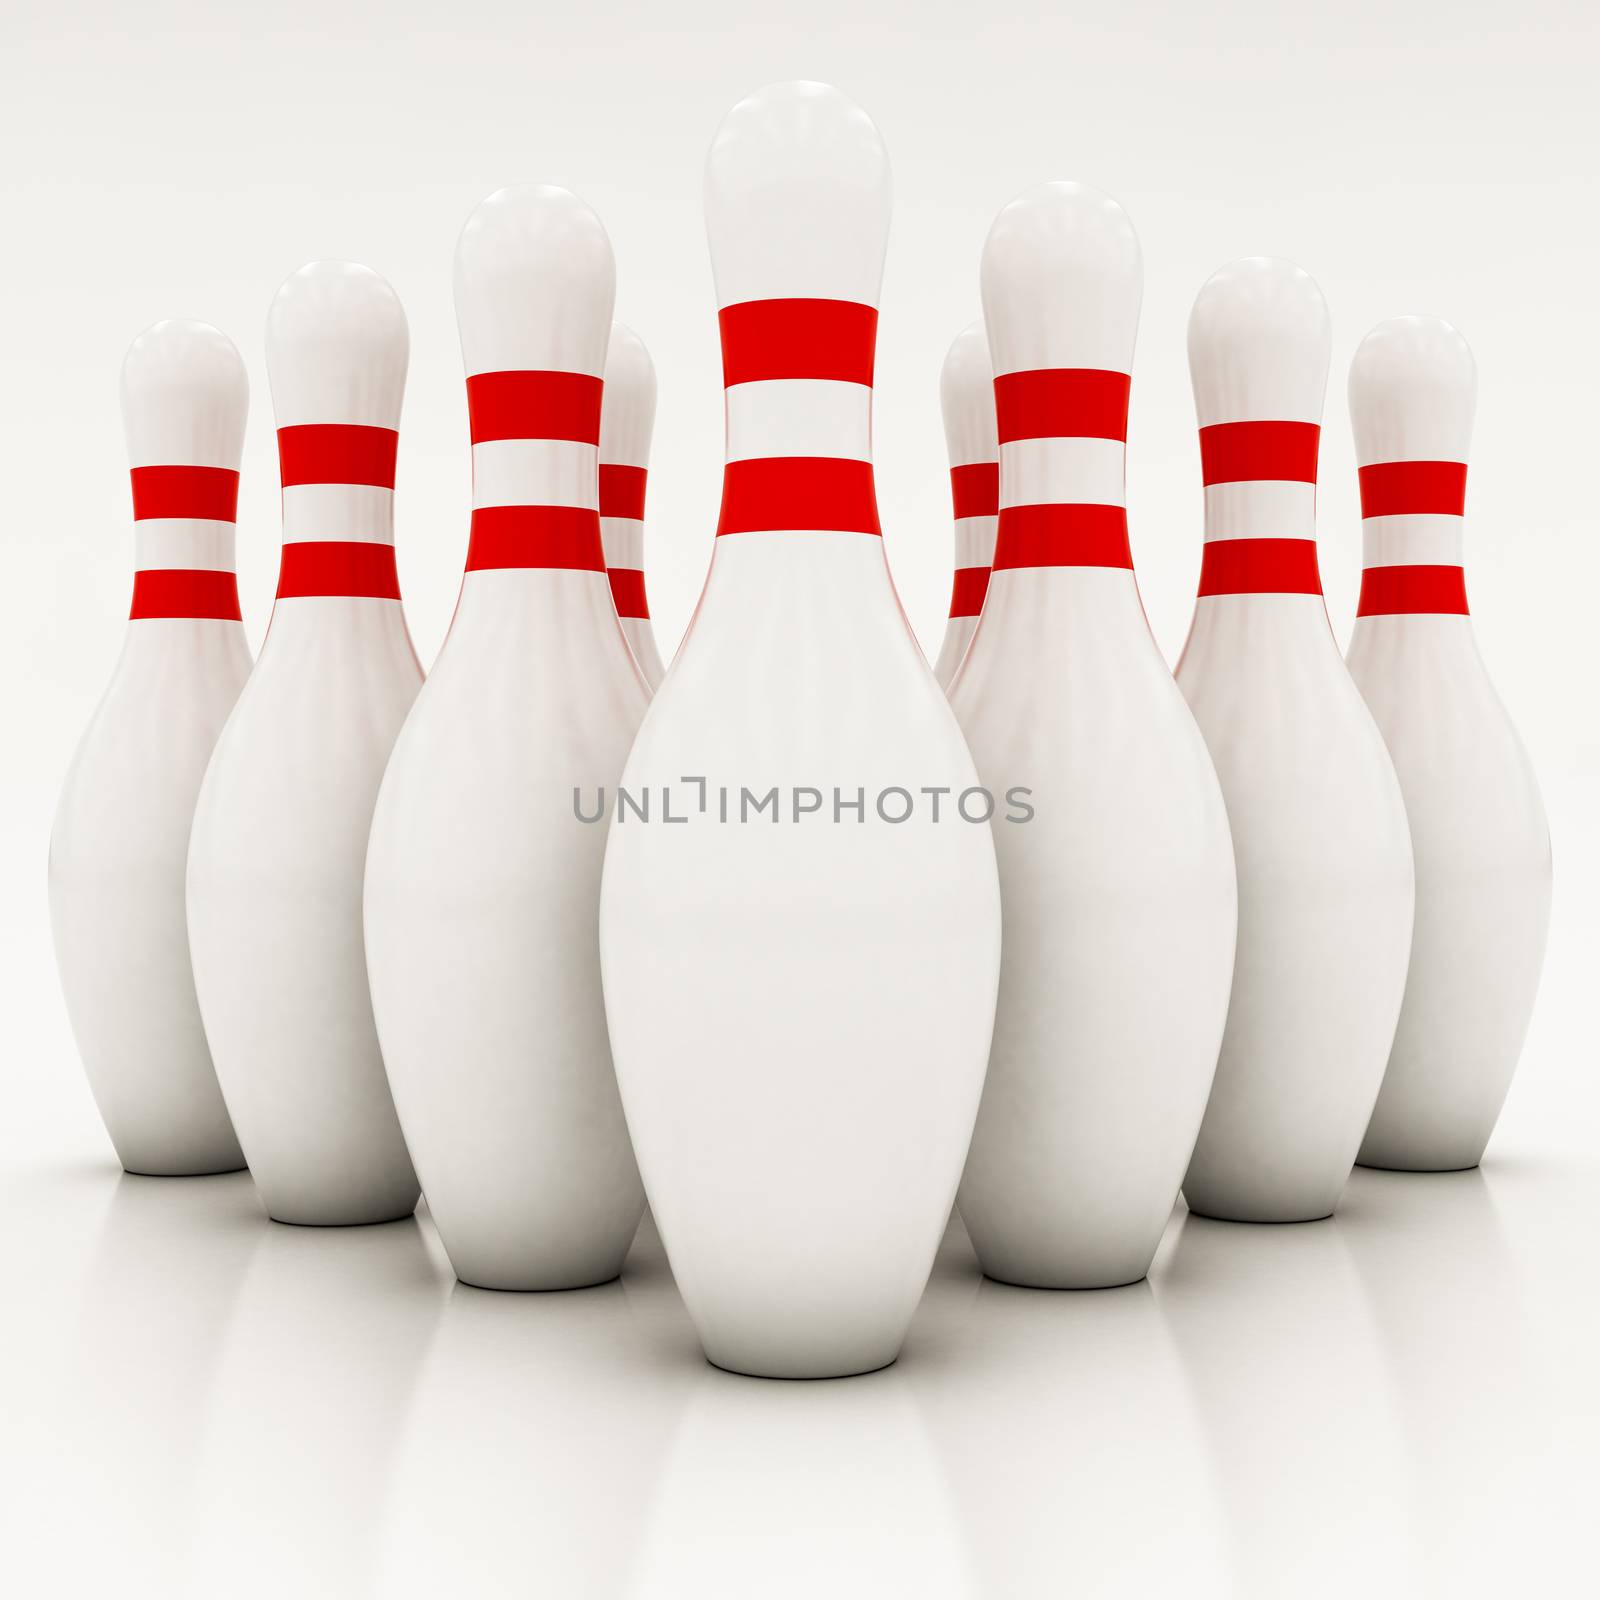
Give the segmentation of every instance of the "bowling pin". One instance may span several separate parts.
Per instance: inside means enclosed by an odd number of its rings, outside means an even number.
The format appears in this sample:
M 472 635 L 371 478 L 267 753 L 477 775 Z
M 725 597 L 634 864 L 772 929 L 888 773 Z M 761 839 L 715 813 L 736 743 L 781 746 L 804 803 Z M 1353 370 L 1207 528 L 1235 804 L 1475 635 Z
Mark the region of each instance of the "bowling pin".
M 652 691 L 658 686 L 665 671 L 655 639 L 646 597 L 643 563 L 644 508 L 649 451 L 656 406 L 656 376 L 649 353 L 638 335 L 621 323 L 613 323 L 605 363 L 599 463 L 599 505 L 606 566 L 616 610 L 624 635 Z
M 1362 499 L 1365 572 L 1347 663 L 1390 749 L 1405 799 L 1416 862 L 1416 918 L 1404 999 L 1385 1078 L 1357 1160 L 1368 1166 L 1431 1171 L 1476 1167 L 1494 1127 L 1519 1056 L 1539 980 L 1549 915 L 1551 865 L 1549 836 L 1534 772 L 1479 656 L 1468 613 L 1462 562 L 1466 465 L 1476 402 L 1476 364 L 1461 333 L 1441 319 L 1402 316 L 1382 323 L 1365 337 L 1352 363 L 1349 387 Z
M 198 800 L 188 868 L 188 910 L 197 991 L 222 1088 L 264 1205 L 276 1221 L 313 1224 L 371 1223 L 410 1215 L 419 1193 L 388 1088 L 373 1022 L 362 938 L 362 878 L 374 802 L 389 752 L 422 678 L 400 605 L 393 539 L 393 494 L 398 426 L 408 357 L 406 318 L 391 287 L 368 267 L 315 261 L 289 277 L 268 313 L 267 353 L 282 476 L 284 540 L 276 602 L 259 659 L 218 742 Z
M 440 1238 L 460 1279 L 490 1289 L 564 1289 L 615 1278 L 643 1211 L 643 1195 L 616 1087 L 600 987 L 596 924 L 605 823 L 582 820 L 615 785 L 649 695 L 612 608 L 597 503 L 602 388 L 615 279 L 611 246 L 597 215 L 565 188 L 526 186 L 497 191 L 469 217 L 456 251 L 455 290 L 471 423 L 474 505 L 463 587 L 447 639 L 397 742 L 377 805 L 367 865 L 366 928 L 374 1007 L 397 1108 Z
M 59 970 L 71 1021 L 99 1111 L 124 1169 L 145 1175 L 189 1175 L 237 1170 L 245 1163 L 218 1086 L 195 995 L 184 906 L 184 872 L 195 801 L 214 743 L 251 669 L 234 575 L 236 498 L 248 398 L 245 368 L 231 340 L 208 324 L 174 319 L 151 326 L 134 341 L 121 368 L 121 402 L 131 465 L 136 567 L 129 624 L 113 677 L 79 745 L 60 798 L 50 845 L 50 899 Z
M 999 905 L 992 843 L 969 752 L 899 606 L 880 540 L 869 441 L 876 312 L 889 224 L 889 163 L 877 128 L 855 104 L 826 84 L 784 83 L 760 90 L 728 113 L 709 152 L 705 192 L 726 382 L 727 457 L 720 522 L 707 583 L 683 646 L 646 715 L 627 766 L 608 842 L 601 912 L 601 958 L 619 1082 L 647 1193 L 680 1289 L 711 1362 L 745 1373 L 808 1378 L 868 1371 L 894 1360 L 932 1264 L 971 1135 L 990 1037 L 998 963 Z
M 1238 936 L 1232 996 L 1215 1082 L 1183 1189 L 1191 1209 L 1208 1216 L 1244 1221 L 1300 1221 L 1330 1216 L 1345 1184 L 1378 1091 L 1404 988 L 1412 924 L 1414 869 L 1399 783 L 1377 728 L 1338 653 L 1323 601 L 1316 555 L 1315 490 L 1320 423 L 1330 352 L 1328 307 L 1312 277 L 1288 261 L 1253 257 L 1224 266 L 1200 290 L 1189 324 L 1189 358 L 1199 424 L 1205 499 L 1205 539 L 1196 610 L 1177 676 L 1211 751 L 1230 819 L 1239 884 Z
M 995 542 L 999 500 L 999 448 L 996 438 L 993 380 L 988 343 L 981 319 L 959 333 L 947 354 L 941 374 L 941 401 L 949 458 L 955 528 L 955 570 L 948 624 L 934 670 L 937 680 L 946 690 L 966 651 L 984 606 Z
M 986 1274 L 1031 1287 L 1094 1289 L 1144 1278 L 1167 1223 L 1205 1110 L 1228 1008 L 1236 918 L 1234 867 L 1224 800 L 1201 734 L 1149 629 L 1134 576 L 1125 511 L 1124 459 L 1131 370 L 1142 295 L 1141 247 L 1126 213 L 1112 198 L 1081 184 L 1053 182 L 1026 192 L 1001 211 L 984 246 L 981 274 L 1000 453 L 1000 525 L 984 614 L 951 689 L 951 701 L 988 789 L 1028 788 L 1031 819 L 992 823 L 1001 876 L 1004 936 L 993 1051 L 958 1205 Z

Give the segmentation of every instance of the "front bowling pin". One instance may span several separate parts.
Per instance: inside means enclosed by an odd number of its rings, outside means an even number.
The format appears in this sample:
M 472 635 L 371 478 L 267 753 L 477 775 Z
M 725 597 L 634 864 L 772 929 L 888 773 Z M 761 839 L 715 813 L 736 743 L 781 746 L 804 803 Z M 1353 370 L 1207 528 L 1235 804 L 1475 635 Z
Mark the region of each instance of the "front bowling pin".
M 136 338 L 122 366 L 121 399 L 132 472 L 137 564 L 129 624 L 116 670 L 78 749 L 59 802 L 50 847 L 50 898 L 59 969 L 73 1028 L 100 1113 L 124 1169 L 146 1175 L 186 1175 L 236 1170 L 245 1163 L 218 1085 L 195 996 L 184 904 L 185 865 L 196 799 L 215 741 L 251 670 L 234 575 L 236 498 L 249 391 L 244 366 L 230 339 L 205 323 L 176 320 L 156 324 Z
M 1519 1056 L 1541 973 L 1551 894 L 1550 840 L 1536 780 L 1518 736 L 1483 666 L 1468 614 L 1462 563 L 1466 465 L 1476 402 L 1476 369 L 1470 349 L 1455 327 L 1437 318 L 1403 317 L 1384 322 L 1367 335 L 1351 364 L 1349 399 L 1360 473 L 1365 571 L 1347 663 L 1384 736 L 1404 793 L 1416 863 L 1416 917 L 1405 996 L 1383 1084 L 1357 1160 L 1365 1165 L 1406 1170 L 1452 1170 L 1477 1166 L 1494 1127 Z
M 617 1276 L 645 1203 L 612 1070 L 600 980 L 596 925 L 605 829 L 595 792 L 613 792 L 649 694 L 613 611 L 597 507 L 597 454 L 602 425 L 602 382 L 615 278 L 611 247 L 598 217 L 570 191 L 531 185 L 494 193 L 469 218 L 457 249 L 455 285 L 473 444 L 474 513 L 462 592 L 448 637 L 396 744 L 374 818 L 366 881 L 366 928 L 374 1007 L 398 1112 L 440 1237 L 460 1279 L 486 1288 L 531 1290 L 581 1287 Z
M 937 680 L 947 690 L 977 627 L 987 592 L 996 536 L 999 501 L 999 448 L 996 436 L 995 405 L 990 351 L 982 321 L 967 326 L 951 345 L 941 372 L 941 405 L 948 449 L 955 532 L 955 567 L 948 623 L 934 669 Z
M 649 452 L 656 407 L 657 381 L 649 353 L 639 336 L 622 323 L 613 323 L 605 364 L 599 455 L 599 508 L 606 566 L 620 626 L 652 692 L 665 673 L 654 635 L 646 595 L 643 554 L 644 512 Z
M 1000 528 L 984 613 L 950 693 L 984 783 L 996 793 L 1027 789 L 1030 820 L 993 822 L 1003 895 L 1004 945 L 993 1051 L 958 1204 L 987 1275 L 1032 1287 L 1093 1289 L 1143 1278 L 1171 1213 L 1204 1111 L 1228 1008 L 1236 916 L 1234 868 L 1224 801 L 1201 734 L 1150 632 L 1134 577 L 1124 505 L 1124 440 L 1142 283 L 1141 247 L 1127 215 L 1115 201 L 1086 185 L 1054 182 L 1026 192 L 999 213 L 985 247 L 981 272 L 1000 451 Z
M 721 516 L 708 582 L 684 644 L 644 720 L 625 773 L 607 849 L 600 927 L 606 998 L 619 1081 L 644 1181 L 678 1283 L 711 1361 L 761 1376 L 818 1377 L 869 1371 L 895 1359 L 932 1264 L 970 1138 L 993 1021 L 1000 913 L 993 847 L 968 750 L 898 605 L 880 540 L 869 448 L 875 317 L 889 222 L 889 172 L 882 138 L 862 110 L 828 85 L 789 82 L 759 91 L 729 112 L 709 153 L 705 203 L 721 320 L 728 446 Z
M 1197 605 L 1177 677 L 1209 746 L 1226 800 L 1239 878 L 1238 938 L 1232 995 L 1216 1078 L 1183 1190 L 1191 1209 L 1209 1216 L 1248 1221 L 1301 1221 L 1330 1215 L 1343 1189 L 1378 1091 L 1403 993 L 1412 926 L 1413 870 L 1404 803 L 1380 734 L 1338 653 L 1322 598 L 1315 543 L 1315 482 L 1331 333 L 1326 303 L 1311 276 L 1287 261 L 1254 257 L 1225 266 L 1202 287 L 1189 321 L 1189 358 L 1199 424 L 1205 499 L 1205 540 Z
M 199 799 L 189 857 L 188 905 L 196 984 L 223 1091 L 266 1210 L 278 1221 L 313 1224 L 368 1224 L 411 1214 L 419 1192 L 385 1079 L 368 990 L 361 920 L 362 877 L 375 797 L 392 745 L 422 679 L 401 609 L 393 540 L 393 492 L 397 434 L 409 350 L 405 317 L 391 286 L 366 266 L 318 261 L 300 269 L 280 289 L 268 316 L 267 349 L 283 487 L 284 540 L 276 602 L 258 662 L 217 744 Z

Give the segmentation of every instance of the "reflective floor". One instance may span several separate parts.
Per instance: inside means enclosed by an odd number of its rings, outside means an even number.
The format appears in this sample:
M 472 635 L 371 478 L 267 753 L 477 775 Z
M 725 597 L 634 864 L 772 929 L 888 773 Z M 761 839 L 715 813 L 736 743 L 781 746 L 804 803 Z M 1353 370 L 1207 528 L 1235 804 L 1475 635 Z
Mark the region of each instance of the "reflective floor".
M 1149 1283 L 1121 1290 L 1051 1295 L 984 1282 L 955 1223 L 901 1362 L 879 1375 L 818 1385 L 741 1380 L 706 1366 L 648 1223 L 619 1283 L 570 1295 L 510 1296 L 455 1285 L 427 1220 L 349 1231 L 292 1229 L 264 1221 L 246 1177 L 154 1181 L 91 1165 L 21 1166 L 6 1176 L 0 1200 L 13 1299 L 3 1325 L 5 1568 L 33 1576 L 18 1592 L 373 1596 L 444 1595 L 662 1596 L 1401 1595 L 1580 1592 L 1595 1499 L 1600 1307 L 1593 1271 L 1594 1170 L 1509 1156 L 1478 1172 L 1418 1179 L 1359 1171 L 1334 1222 L 1252 1228 L 1175 1215 Z

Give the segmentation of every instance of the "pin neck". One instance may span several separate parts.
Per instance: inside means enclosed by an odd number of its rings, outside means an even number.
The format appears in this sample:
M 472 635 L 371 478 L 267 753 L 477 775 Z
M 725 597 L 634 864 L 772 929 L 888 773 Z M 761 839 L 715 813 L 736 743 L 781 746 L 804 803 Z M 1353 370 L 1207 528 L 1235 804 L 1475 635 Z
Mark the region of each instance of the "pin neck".
M 605 570 L 598 498 L 598 457 L 603 379 L 588 373 L 552 370 L 507 370 L 472 374 L 467 381 L 473 464 L 473 509 L 466 569 L 467 573 L 528 569 Z
M 393 429 L 368 424 L 295 424 L 278 429 L 284 537 L 277 593 L 278 601 L 314 597 L 351 597 L 399 601 L 400 595 L 393 540 L 393 499 L 399 434 Z
M 238 622 L 241 618 L 235 573 L 235 529 L 239 475 L 236 470 L 206 466 L 154 465 L 133 468 L 130 474 L 136 539 L 135 571 L 129 621 L 187 618 Z
M 847 300 L 791 299 L 752 300 L 723 308 L 719 314 L 726 400 L 727 450 L 718 536 L 778 531 L 831 531 L 879 535 L 871 450 L 871 407 L 877 308 Z
M 1205 542 L 1199 588 L 1200 598 L 1252 594 L 1322 594 L 1316 547 L 1315 502 L 1321 425 L 1293 420 L 1249 420 L 1207 425 L 1199 430 L 1205 500 Z
M 1039 368 L 1000 374 L 993 381 L 1000 457 L 998 523 L 993 562 L 994 572 L 1050 567 L 1132 568 L 1125 504 L 1125 446 L 1131 379 L 1127 373 L 1095 368 Z
M 1364 568 L 1357 617 L 1420 614 L 1468 615 L 1463 563 L 1463 525 L 1467 468 L 1465 462 L 1408 460 L 1369 464 L 1358 469 L 1363 519 Z
M 643 524 L 647 477 L 646 467 L 601 461 L 598 471 L 599 510 L 603 545 L 603 555 L 618 617 L 649 620 L 643 568 Z
M 980 461 L 952 466 L 950 471 L 955 528 L 956 559 L 949 617 L 975 617 L 981 613 L 988 586 L 996 539 L 999 510 L 999 461 Z

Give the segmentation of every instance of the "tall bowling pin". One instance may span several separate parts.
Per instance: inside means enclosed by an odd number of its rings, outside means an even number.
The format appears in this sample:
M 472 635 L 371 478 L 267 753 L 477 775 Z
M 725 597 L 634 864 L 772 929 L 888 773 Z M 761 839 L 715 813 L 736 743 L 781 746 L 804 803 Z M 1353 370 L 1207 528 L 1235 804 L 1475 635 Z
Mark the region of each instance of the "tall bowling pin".
M 455 286 L 473 442 L 474 513 L 461 597 L 445 643 L 398 740 L 374 815 L 366 882 L 366 927 L 374 1006 L 397 1107 L 436 1226 L 459 1278 L 492 1289 L 571 1289 L 616 1277 L 643 1210 L 643 1195 L 616 1087 L 600 986 L 596 925 L 605 824 L 584 820 L 614 788 L 649 695 L 611 605 L 597 504 L 597 454 L 610 395 L 601 396 L 615 278 L 611 246 L 597 216 L 563 188 L 522 186 L 494 193 L 468 219 L 456 253 Z
M 984 605 L 995 544 L 999 501 L 999 447 L 996 437 L 995 406 L 989 347 L 982 320 L 969 325 L 952 343 L 941 372 L 941 405 L 947 442 L 955 526 L 955 568 L 948 624 L 934 670 L 938 682 L 947 689 L 970 643 Z
M 1315 485 L 1321 414 L 1330 352 L 1329 312 L 1316 282 L 1291 262 L 1255 257 L 1226 265 L 1202 287 L 1191 315 L 1188 340 L 1205 488 L 1205 540 L 1197 605 L 1177 676 L 1211 751 L 1230 817 L 1239 885 L 1238 936 L 1232 997 L 1214 1086 L 1183 1189 L 1191 1210 L 1246 1221 L 1304 1221 L 1330 1215 L 1344 1187 L 1381 1081 L 1403 993 L 1412 926 L 1413 866 L 1403 800 L 1381 736 L 1338 653 L 1322 597 L 1315 542 Z
M 622 323 L 613 323 L 605 363 L 599 454 L 599 505 L 606 566 L 621 628 L 652 692 L 659 684 L 665 671 L 650 620 L 643 567 L 644 508 L 649 452 L 656 407 L 656 375 L 649 353 L 639 336 Z
M 121 399 L 132 473 L 136 568 L 128 629 L 113 677 L 80 743 L 60 798 L 50 845 L 50 899 L 59 970 L 75 1035 L 101 1116 L 124 1168 L 144 1175 L 185 1175 L 235 1170 L 245 1164 L 216 1079 L 195 995 L 184 906 L 185 865 L 196 798 L 213 746 L 251 668 L 234 577 L 235 512 L 249 388 L 240 355 L 226 335 L 204 323 L 176 320 L 156 324 L 136 338 L 122 366 Z
M 1407 1170 L 1450 1170 L 1477 1166 L 1496 1121 L 1522 1046 L 1542 967 L 1551 889 L 1550 841 L 1536 779 L 1514 728 L 1484 669 L 1468 616 L 1462 561 L 1466 465 L 1476 402 L 1476 370 L 1470 348 L 1456 329 L 1440 319 L 1406 316 L 1384 322 L 1367 334 L 1352 363 L 1348 392 L 1360 473 L 1365 570 L 1348 665 L 1386 740 L 1405 798 L 1416 862 L 1416 919 L 1404 1001 L 1383 1084 L 1357 1160 L 1366 1165 Z
M 422 681 L 401 608 L 393 540 L 393 491 L 398 427 L 408 356 L 407 322 L 392 288 L 368 267 L 317 261 L 298 270 L 279 290 L 268 317 L 267 349 L 283 487 L 284 540 L 276 602 L 259 659 L 217 745 L 198 800 L 188 870 L 189 923 L 199 1001 L 225 1096 L 266 1210 L 277 1221 L 314 1224 L 365 1224 L 410 1215 L 419 1193 L 385 1078 L 369 997 L 361 921 L 362 877 L 375 797 L 394 739 Z
M 706 588 L 678 658 L 647 713 L 628 763 L 607 849 L 600 924 L 606 1000 L 622 1095 L 647 1191 L 678 1283 L 711 1361 L 745 1373 L 798 1377 L 864 1372 L 894 1360 L 931 1266 L 970 1139 L 992 1029 L 1000 911 L 992 844 L 967 747 L 899 606 L 880 540 L 869 445 L 875 317 L 889 222 L 889 167 L 879 131 L 858 107 L 826 84 L 788 82 L 758 91 L 727 114 L 710 151 L 704 192 L 723 343 L 728 451 L 720 523 Z
M 1036 1287 L 1107 1287 L 1143 1278 L 1166 1226 L 1206 1107 L 1228 1007 L 1236 916 L 1234 867 L 1224 801 L 1201 734 L 1150 632 L 1134 577 L 1124 505 L 1124 440 L 1142 283 L 1140 244 L 1125 211 L 1110 197 L 1079 183 L 1050 183 L 1026 192 L 1000 212 L 983 251 L 982 282 L 1000 452 L 999 534 L 985 612 L 950 693 L 984 783 L 994 792 L 1028 789 L 1031 820 L 993 822 L 1002 885 L 1004 938 L 993 1052 L 958 1204 L 983 1269 L 992 1277 Z

